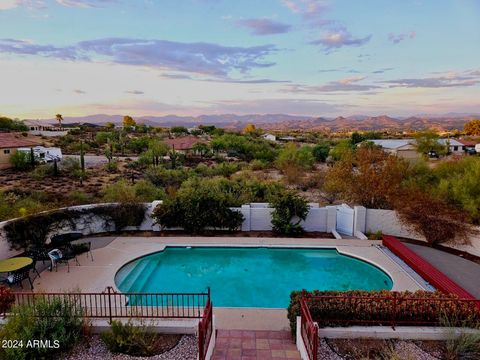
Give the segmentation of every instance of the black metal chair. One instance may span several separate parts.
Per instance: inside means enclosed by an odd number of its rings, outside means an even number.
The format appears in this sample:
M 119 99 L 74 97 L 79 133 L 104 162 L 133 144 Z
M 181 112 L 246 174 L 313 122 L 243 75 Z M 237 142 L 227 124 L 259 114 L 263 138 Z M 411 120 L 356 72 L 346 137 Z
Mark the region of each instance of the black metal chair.
M 23 268 L 12 272 L 11 272 L 4 281 L 7 285 L 11 287 L 12 286 L 18 283 L 23 290 L 23 280 L 28 279 L 31 287 L 31 290 L 33 290 L 33 283 L 30 277 L 30 272 L 32 269 L 32 265 Z
M 40 260 L 44 264 L 45 264 L 45 260 L 50 260 L 48 253 L 48 251 L 44 248 L 33 248 L 27 252 L 27 254 L 33 261 L 32 268 L 33 272 L 36 272 L 37 276 L 41 277 L 39 272 L 37 268 L 37 264 Z
M 78 267 L 80 264 L 77 259 L 77 255 L 71 242 L 79 239 L 84 235 L 81 233 L 66 233 L 64 234 L 55 235 L 51 239 L 51 245 L 57 249 L 61 251 L 62 257 L 62 262 L 74 259 Z
M 64 255 L 62 251 L 58 249 L 52 249 L 48 254 L 50 258 L 51 262 L 50 271 L 54 271 L 53 270 L 54 267 L 57 272 L 58 270 L 58 264 L 66 264 L 69 272 L 70 267 L 69 266 L 69 260 L 72 259 Z

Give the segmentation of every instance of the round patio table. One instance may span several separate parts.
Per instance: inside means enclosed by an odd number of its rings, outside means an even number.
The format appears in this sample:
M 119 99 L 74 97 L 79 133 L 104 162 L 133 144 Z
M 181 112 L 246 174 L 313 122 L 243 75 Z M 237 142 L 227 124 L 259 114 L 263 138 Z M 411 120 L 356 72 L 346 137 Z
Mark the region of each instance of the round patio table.
M 16 257 L 14 258 L 7 259 L 3 260 L 0 260 L 0 273 L 6 273 L 15 271 L 23 268 L 33 263 L 33 259 L 28 257 Z

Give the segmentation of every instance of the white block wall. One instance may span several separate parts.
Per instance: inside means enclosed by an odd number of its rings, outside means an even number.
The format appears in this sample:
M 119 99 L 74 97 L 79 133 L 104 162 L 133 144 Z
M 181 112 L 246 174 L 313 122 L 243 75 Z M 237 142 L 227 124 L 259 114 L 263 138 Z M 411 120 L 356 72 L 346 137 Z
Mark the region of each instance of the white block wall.
M 371 232 L 382 231 L 383 234 L 386 234 L 420 240 L 426 240 L 422 235 L 417 233 L 410 229 L 406 226 L 402 224 L 397 216 L 395 211 L 391 210 L 373 209 L 366 209 L 365 232 Z

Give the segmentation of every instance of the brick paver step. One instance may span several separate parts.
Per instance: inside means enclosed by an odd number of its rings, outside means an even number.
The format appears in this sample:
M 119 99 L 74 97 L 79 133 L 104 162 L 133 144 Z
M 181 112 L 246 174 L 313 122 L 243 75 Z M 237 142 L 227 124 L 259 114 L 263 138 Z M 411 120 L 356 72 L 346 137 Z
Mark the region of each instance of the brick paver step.
M 256 331 L 234 330 L 218 330 L 217 335 L 216 344 L 212 360 L 253 360 L 300 359 L 300 355 L 288 331 Z

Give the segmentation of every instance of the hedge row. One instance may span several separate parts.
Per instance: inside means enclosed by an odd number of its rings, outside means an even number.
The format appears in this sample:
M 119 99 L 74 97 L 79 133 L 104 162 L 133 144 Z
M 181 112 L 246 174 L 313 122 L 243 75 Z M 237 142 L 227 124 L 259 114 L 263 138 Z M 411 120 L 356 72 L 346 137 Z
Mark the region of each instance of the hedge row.
M 446 319 L 458 326 L 474 326 L 480 324 L 480 301 L 474 302 L 458 301 L 457 295 L 448 295 L 439 291 L 433 292 L 421 291 L 411 292 L 407 291 L 394 293 L 386 290 L 380 291 L 349 291 L 345 292 L 331 291 L 314 291 L 306 294 L 318 296 L 347 296 L 348 299 L 333 298 L 323 299 L 307 299 L 311 315 L 314 321 L 318 322 L 320 327 L 333 326 L 347 326 L 365 324 L 364 321 L 369 321 L 371 325 L 390 325 L 394 319 L 397 324 L 407 325 L 417 323 L 425 323 L 425 325 L 441 325 L 443 320 Z M 296 324 L 296 317 L 300 315 L 300 306 L 299 301 L 302 295 L 301 291 L 293 291 L 291 295 L 291 299 L 288 312 L 292 333 L 295 334 Z M 369 297 L 369 299 L 360 299 L 354 297 Z M 392 297 L 396 296 L 395 305 Z

